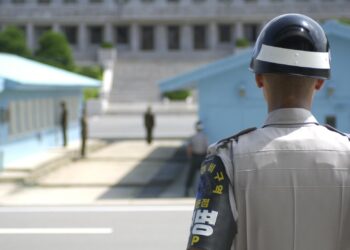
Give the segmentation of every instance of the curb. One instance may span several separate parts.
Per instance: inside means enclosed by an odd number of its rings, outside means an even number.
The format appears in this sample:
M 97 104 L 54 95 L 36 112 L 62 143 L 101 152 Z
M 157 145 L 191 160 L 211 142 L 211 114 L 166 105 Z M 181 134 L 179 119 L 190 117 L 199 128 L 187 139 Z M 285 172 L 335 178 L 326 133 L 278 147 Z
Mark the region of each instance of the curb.
M 0 183 L 12 183 L 30 186 L 36 185 L 36 180 L 40 177 L 47 174 L 64 165 L 79 159 L 80 149 L 79 147 L 74 149 L 67 149 L 67 151 L 61 154 L 46 161 L 44 161 L 39 164 L 33 169 L 13 168 L 9 169 L 5 169 L 0 175 Z M 87 153 L 96 151 L 107 145 L 107 142 L 100 140 L 95 140 L 87 147 Z

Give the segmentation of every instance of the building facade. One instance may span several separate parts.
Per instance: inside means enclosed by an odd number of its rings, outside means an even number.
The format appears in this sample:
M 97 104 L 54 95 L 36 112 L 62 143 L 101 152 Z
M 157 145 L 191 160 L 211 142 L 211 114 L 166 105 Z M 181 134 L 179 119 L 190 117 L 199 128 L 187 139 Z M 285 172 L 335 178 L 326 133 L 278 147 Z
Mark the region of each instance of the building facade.
M 190 88 L 195 88 L 198 90 L 199 118 L 203 123 L 206 132 L 211 143 L 239 132 L 244 129 L 251 127 L 258 127 L 263 125 L 267 115 L 267 108 L 263 94 L 260 89 L 256 86 L 254 74 L 248 70 L 253 50 L 249 49 L 237 54 L 207 65 L 192 71 L 161 82 L 159 86 L 162 92 Z M 327 80 L 323 88 L 315 94 L 312 111 L 320 124 L 328 124 L 346 133 L 350 132 L 350 86 L 348 80 L 348 62 L 350 55 L 350 26 L 341 24 L 335 21 L 325 22 L 324 29 L 329 39 L 332 57 L 331 64 L 331 79 Z
M 0 52 L 0 169 L 10 165 L 15 161 L 24 157 L 48 148 L 62 146 L 63 142 L 62 129 L 62 103 L 65 103 L 67 114 L 66 120 L 68 143 L 80 139 L 80 120 L 82 112 L 83 96 L 83 89 L 90 87 L 96 88 L 100 86 L 100 82 L 96 80 L 17 56 Z
M 118 57 L 160 57 L 173 58 L 212 57 L 217 58 L 231 54 L 235 48 L 235 40 L 245 37 L 253 43 L 263 24 L 275 16 L 287 12 L 295 12 L 307 14 L 320 21 L 338 17 L 350 17 L 350 0 L 345 0 L 0 0 L 0 29 L 12 24 L 19 27 L 25 32 L 28 46 L 33 52 L 37 47 L 37 42 L 41 34 L 49 29 L 64 33 L 73 49 L 76 60 L 83 62 L 97 62 L 97 50 L 101 43 L 106 42 L 114 44 L 118 51 Z

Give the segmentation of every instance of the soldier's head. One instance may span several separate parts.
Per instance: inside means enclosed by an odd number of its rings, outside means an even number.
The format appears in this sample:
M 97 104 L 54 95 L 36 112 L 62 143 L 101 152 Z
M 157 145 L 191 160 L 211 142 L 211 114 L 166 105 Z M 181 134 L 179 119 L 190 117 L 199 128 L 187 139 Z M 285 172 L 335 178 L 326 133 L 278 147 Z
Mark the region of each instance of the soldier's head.
M 250 65 L 250 70 L 256 74 L 256 82 L 258 87 L 263 89 L 264 94 L 269 106 L 269 111 L 279 108 L 297 107 L 310 108 L 314 91 L 321 88 L 325 79 L 329 79 L 330 75 L 330 52 L 328 40 L 321 26 L 314 20 L 304 15 L 296 14 L 285 14 L 275 18 L 265 25 L 256 42 Z
M 150 106 L 148 106 L 146 112 L 148 113 L 152 113 L 152 107 Z
M 203 130 L 203 125 L 201 121 L 197 121 L 195 125 L 196 132 L 197 130 L 198 132 Z
M 61 104 L 62 109 L 66 108 L 66 102 L 65 101 L 61 101 L 60 106 Z

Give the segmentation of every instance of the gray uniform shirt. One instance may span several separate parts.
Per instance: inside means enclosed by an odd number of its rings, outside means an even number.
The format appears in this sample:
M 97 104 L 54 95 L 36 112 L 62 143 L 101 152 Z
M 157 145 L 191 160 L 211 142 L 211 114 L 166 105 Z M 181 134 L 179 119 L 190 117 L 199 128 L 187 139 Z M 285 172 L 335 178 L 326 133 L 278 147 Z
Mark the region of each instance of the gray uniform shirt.
M 264 127 L 239 137 L 238 143 L 232 139 L 230 146 L 222 147 L 215 145 L 210 148 L 210 152 L 214 153 L 221 158 L 228 177 L 233 185 L 229 192 L 231 210 L 237 226 L 237 234 L 224 237 L 234 237 L 231 249 L 246 250 L 350 250 L 350 145 L 348 137 L 332 131 L 320 125 L 309 111 L 304 109 L 280 109 L 270 113 L 265 123 Z
M 207 137 L 206 136 L 203 131 L 200 131 L 198 132 L 190 138 L 189 142 L 189 146 L 191 146 L 192 150 L 193 153 L 198 154 L 205 155 L 207 151 L 208 145 Z

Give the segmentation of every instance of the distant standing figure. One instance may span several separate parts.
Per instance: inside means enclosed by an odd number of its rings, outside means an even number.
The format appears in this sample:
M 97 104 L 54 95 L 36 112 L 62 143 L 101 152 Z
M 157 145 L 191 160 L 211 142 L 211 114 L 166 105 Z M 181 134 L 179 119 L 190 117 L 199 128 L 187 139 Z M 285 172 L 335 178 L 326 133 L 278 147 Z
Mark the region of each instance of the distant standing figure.
M 63 147 L 66 147 L 67 145 L 67 135 L 68 117 L 68 111 L 66 106 L 66 102 L 64 101 L 62 101 L 61 104 L 61 116 L 60 123 L 62 131 L 63 141 Z
M 146 140 L 148 144 L 151 144 L 153 139 L 153 129 L 155 125 L 154 113 L 153 115 L 151 108 L 152 107 L 148 107 L 146 113 L 144 115 L 144 123 L 146 130 Z
M 88 135 L 88 128 L 86 112 L 86 106 L 84 103 L 83 107 L 82 114 L 80 122 L 81 126 L 81 157 L 85 157 L 86 155 L 86 143 Z
M 185 193 L 185 196 L 189 196 L 189 192 L 193 184 L 194 178 L 197 172 L 200 168 L 202 162 L 205 158 L 207 152 L 208 144 L 207 138 L 203 131 L 203 126 L 202 124 L 199 120 L 196 124 L 196 134 L 191 137 L 188 144 L 187 149 L 187 153 L 190 160 L 190 168 L 187 177 Z

